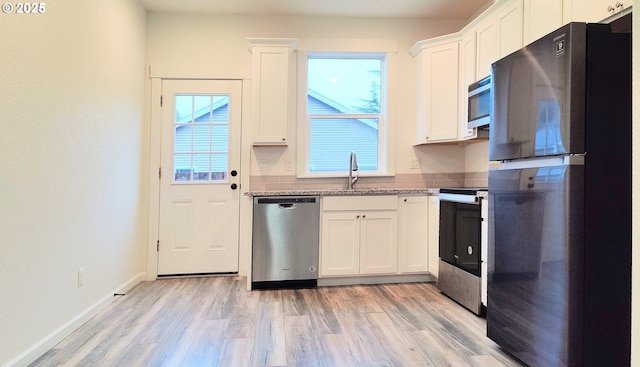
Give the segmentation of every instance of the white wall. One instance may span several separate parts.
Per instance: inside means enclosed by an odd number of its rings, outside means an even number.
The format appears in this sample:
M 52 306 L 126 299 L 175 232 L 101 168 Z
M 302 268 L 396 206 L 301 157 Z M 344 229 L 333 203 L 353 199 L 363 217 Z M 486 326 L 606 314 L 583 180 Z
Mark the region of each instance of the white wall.
M 95 310 L 113 299 L 113 292 L 131 285 L 143 276 L 147 209 L 145 164 L 144 96 L 146 13 L 136 0 L 95 1 L 56 0 L 47 2 L 45 14 L 1 14 L 0 19 L 0 58 L 2 65 L 0 76 L 0 248 L 0 295 L 0 365 L 23 365 L 49 348 L 67 329 L 76 327 Z M 80 267 L 85 269 L 84 287 L 77 287 L 77 274 Z
M 489 140 L 467 145 L 465 153 L 465 172 L 488 172 L 488 141 Z
M 636 149 L 640 146 L 640 93 L 638 92 L 640 89 L 640 22 L 636 21 L 632 24 L 633 52 L 632 56 L 633 62 L 632 70 L 633 80 L 633 97 L 632 101 L 633 107 L 632 114 L 633 118 L 632 139 L 633 154 L 632 159 L 632 170 L 633 174 L 632 183 L 633 191 L 632 204 L 632 259 L 640 259 L 640 150 Z M 640 366 L 640 267 L 637 260 L 632 264 L 632 355 L 631 366 Z

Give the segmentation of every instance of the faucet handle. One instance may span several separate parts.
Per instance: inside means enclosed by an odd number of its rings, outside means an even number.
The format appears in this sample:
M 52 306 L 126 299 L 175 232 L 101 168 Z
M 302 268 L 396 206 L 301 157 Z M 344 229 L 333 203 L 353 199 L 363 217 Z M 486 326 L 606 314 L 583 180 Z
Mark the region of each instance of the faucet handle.
M 355 152 L 351 152 L 351 165 L 350 169 L 353 171 L 357 171 L 358 170 L 358 166 L 357 161 L 356 154 Z

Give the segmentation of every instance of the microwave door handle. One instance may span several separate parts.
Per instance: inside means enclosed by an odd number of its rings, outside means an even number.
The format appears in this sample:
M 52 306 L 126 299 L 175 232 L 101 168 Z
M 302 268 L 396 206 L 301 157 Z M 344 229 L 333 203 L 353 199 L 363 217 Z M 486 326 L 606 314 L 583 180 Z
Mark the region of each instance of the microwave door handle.
M 491 85 L 492 84 L 486 84 L 478 88 L 473 90 L 469 92 L 468 96 L 471 97 L 484 92 L 490 89 Z

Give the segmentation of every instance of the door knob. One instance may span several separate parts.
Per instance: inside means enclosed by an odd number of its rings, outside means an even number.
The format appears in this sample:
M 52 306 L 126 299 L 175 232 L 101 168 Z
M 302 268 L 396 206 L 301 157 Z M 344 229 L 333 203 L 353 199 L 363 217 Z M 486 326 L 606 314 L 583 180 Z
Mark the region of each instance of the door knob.
M 236 183 L 232 183 L 230 187 L 231 187 L 232 191 L 233 190 L 237 189 L 237 185 Z

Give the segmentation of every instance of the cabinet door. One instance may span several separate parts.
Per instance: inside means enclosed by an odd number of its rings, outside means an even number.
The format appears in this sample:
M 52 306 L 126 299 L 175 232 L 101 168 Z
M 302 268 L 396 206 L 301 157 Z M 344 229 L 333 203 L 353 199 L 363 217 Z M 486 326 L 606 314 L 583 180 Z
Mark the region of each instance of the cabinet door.
M 323 212 L 322 217 L 321 258 L 320 276 L 348 275 L 355 275 L 359 273 L 360 249 L 359 251 L 360 237 L 360 214 L 356 212 L 346 211 L 338 212 Z
M 523 15 L 522 0 L 517 0 L 512 2 L 499 12 L 496 19 L 498 42 L 498 53 L 495 61 L 521 48 L 523 40 Z
M 571 21 L 578 22 L 599 22 L 611 17 L 615 17 L 621 13 L 629 10 L 629 8 L 633 6 L 633 0 L 565 0 L 564 10 L 566 15 L 564 21 L 566 23 Z
M 490 75 L 491 71 L 491 64 L 501 58 L 522 47 L 523 18 L 522 4 L 522 0 L 516 0 L 510 2 L 502 7 L 496 13 L 480 24 L 476 30 L 477 53 L 476 76 L 478 80 Z
M 398 262 L 398 272 L 402 273 L 423 272 L 427 272 L 428 256 L 428 223 L 427 212 L 428 202 L 426 196 L 407 196 L 405 197 L 400 197 L 399 225 Z
M 523 44 L 527 45 L 562 26 L 563 6 L 563 0 L 524 0 L 524 17 Z
M 287 46 L 278 47 L 252 47 L 253 56 L 252 63 L 254 84 L 253 89 L 253 130 L 252 135 L 253 145 L 286 145 L 288 124 L 289 119 L 291 94 L 293 90 L 290 86 L 293 80 L 292 76 L 294 64 L 292 58 L 292 48 Z
M 459 108 L 460 112 L 459 121 L 459 138 L 463 140 L 477 137 L 477 130 L 467 128 L 468 112 L 468 86 L 476 81 L 476 43 L 475 32 L 468 32 L 464 37 L 461 44 L 460 65 L 460 77 Z
M 430 196 L 428 206 L 428 272 L 437 277 L 438 276 L 439 260 L 439 233 L 440 211 L 440 202 L 438 196 Z
M 476 65 L 476 78 L 478 80 L 490 75 L 491 69 L 491 65 L 497 58 L 498 53 L 497 32 L 497 27 L 494 19 L 489 19 L 477 27 L 476 32 L 476 37 L 477 47 L 476 58 L 477 56 Z
M 419 137 L 419 142 L 429 142 L 452 141 L 457 139 L 458 109 L 458 42 L 451 42 L 444 44 L 425 48 L 422 52 L 422 77 L 420 81 L 421 85 L 419 117 L 423 128 Z
M 389 274 L 396 273 L 397 269 L 397 211 L 368 211 L 362 212 L 361 219 L 360 260 L 360 274 Z

